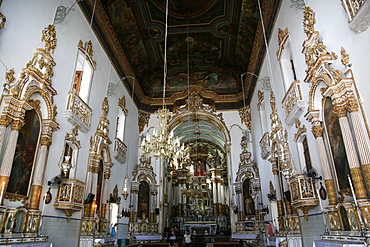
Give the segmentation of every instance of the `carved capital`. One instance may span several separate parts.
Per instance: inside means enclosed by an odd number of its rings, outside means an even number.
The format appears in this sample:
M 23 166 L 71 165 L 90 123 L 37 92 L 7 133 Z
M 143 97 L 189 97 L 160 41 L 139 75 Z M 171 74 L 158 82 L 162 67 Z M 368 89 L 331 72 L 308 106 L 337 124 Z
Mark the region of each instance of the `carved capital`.
M 52 138 L 44 136 L 42 137 L 41 137 L 40 141 L 41 145 L 45 146 L 49 146 L 48 147 L 52 144 Z
M 9 117 L 5 115 L 1 115 L 0 120 L 0 126 L 7 126 L 11 123 L 12 119 Z
M 14 130 L 18 131 L 22 128 L 25 123 L 23 121 L 19 120 L 13 120 L 11 129 Z
M 345 106 L 343 105 L 334 105 L 333 110 L 333 111 L 336 116 L 336 117 L 340 118 L 342 117 L 346 117 L 346 113 L 347 111 Z
M 314 125 L 312 126 L 312 130 L 311 130 L 315 138 L 322 137 L 323 135 L 323 128 L 319 122 L 319 125 Z
M 355 99 L 350 99 L 347 104 L 347 107 L 346 107 L 349 112 L 354 112 L 358 111 L 358 107 L 359 108 L 357 103 Z

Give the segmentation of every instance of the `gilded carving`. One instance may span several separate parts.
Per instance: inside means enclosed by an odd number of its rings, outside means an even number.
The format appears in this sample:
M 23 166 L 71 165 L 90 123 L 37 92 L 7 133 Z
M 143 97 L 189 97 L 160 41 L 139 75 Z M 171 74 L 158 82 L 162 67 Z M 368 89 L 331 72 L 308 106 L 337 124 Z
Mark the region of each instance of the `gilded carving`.
M 350 23 L 357 14 L 360 9 L 366 0 L 341 0 L 343 8 L 345 9 L 347 13 L 349 18 L 349 21 Z
M 238 110 L 240 118 L 242 123 L 246 125 L 249 130 L 251 130 L 251 113 L 250 106 L 248 105 Z
M 49 25 L 49 26 L 45 28 L 42 32 L 42 35 L 41 40 L 45 42 L 45 50 L 48 52 L 52 52 L 53 54 L 57 44 L 57 41 L 55 27 L 55 25 Z
M 52 138 L 44 136 L 42 137 L 41 137 L 40 141 L 41 145 L 47 146 L 49 147 L 52 143 Z
M 257 107 L 260 112 L 260 108 L 263 103 L 264 99 L 264 93 L 265 92 L 258 90 L 258 100 Z
M 323 135 L 323 127 L 321 126 L 321 122 L 319 121 L 314 121 L 316 122 L 312 123 L 312 130 L 311 130 L 315 138 L 322 137 Z
M 79 50 L 81 51 L 85 54 L 86 58 L 89 62 L 93 68 L 94 70 L 96 67 L 96 61 L 93 60 L 93 49 L 91 40 L 87 42 L 86 41 L 84 45 L 81 39 L 78 45 Z
M 6 115 L 1 115 L 0 120 L 0 126 L 7 126 L 11 123 L 12 119 L 13 118 L 11 118 Z
M 18 131 L 22 128 L 25 123 L 23 121 L 19 120 L 14 120 L 12 121 L 12 125 L 11 129 L 17 131 Z
M 324 180 L 326 189 L 327 190 L 328 198 L 329 205 L 335 205 L 339 202 L 338 201 L 336 194 L 334 185 L 334 181 L 331 179 L 326 179 Z
M 340 50 L 341 56 L 341 62 L 346 68 L 349 67 L 350 67 L 349 58 L 350 60 L 349 54 L 347 54 L 345 48 L 343 47 L 341 47 L 341 52 Z
M 4 27 L 6 21 L 6 17 L 0 12 L 0 29 Z
M 125 114 L 126 116 L 128 113 L 128 109 L 126 107 L 126 99 L 124 95 L 122 98 L 118 99 L 118 105 Z
M 146 113 L 142 111 L 139 111 L 138 120 L 139 129 L 139 133 L 143 133 L 142 132 L 147 125 L 148 127 L 148 123 L 150 118 L 150 114 Z
M 366 189 L 365 186 L 364 181 L 364 177 L 362 176 L 362 172 L 360 167 L 355 167 L 350 169 L 352 179 L 355 190 L 355 192 L 357 199 L 366 199 L 367 197 Z
M 355 112 L 359 110 L 359 107 L 356 100 L 354 99 L 350 99 L 349 101 L 348 99 L 347 105 L 346 107 L 349 112 Z
M 14 68 L 10 69 L 8 72 L 7 70 L 5 78 L 6 79 L 6 83 L 10 88 L 10 84 L 11 86 L 15 81 L 16 79 L 14 75 L 15 73 Z
M 282 29 L 278 28 L 278 42 L 279 48 L 277 52 L 276 53 L 278 60 L 280 60 L 281 54 L 285 47 L 284 47 L 287 40 L 289 36 L 289 32 L 288 28 Z
M 294 119 L 298 118 L 303 112 L 303 109 L 305 105 L 302 95 L 301 88 L 299 81 L 293 81 L 291 84 L 282 101 L 282 106 L 284 109 L 285 120 L 288 125 L 292 125 L 294 123 Z
M 308 36 L 312 34 L 315 30 L 314 29 L 315 22 L 316 24 L 315 14 L 310 7 L 305 7 L 303 14 L 304 14 L 304 19 L 303 23 L 304 27 L 304 31 L 307 35 Z

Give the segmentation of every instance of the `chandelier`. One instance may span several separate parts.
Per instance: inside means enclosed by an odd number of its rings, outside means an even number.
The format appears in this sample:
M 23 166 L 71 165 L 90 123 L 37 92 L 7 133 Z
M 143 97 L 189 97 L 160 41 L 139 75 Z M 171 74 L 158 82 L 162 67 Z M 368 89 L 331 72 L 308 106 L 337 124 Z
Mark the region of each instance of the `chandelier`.
M 168 122 L 171 117 L 171 113 L 165 106 L 165 91 L 166 87 L 167 67 L 167 45 L 168 23 L 168 0 L 166 0 L 166 11 L 164 45 L 164 65 L 163 88 L 163 107 L 155 112 L 157 114 L 158 124 L 158 128 L 153 130 L 153 135 L 146 134 L 146 135 L 141 144 L 141 150 L 147 155 L 153 152 L 155 157 L 170 157 L 179 156 L 184 148 L 180 146 L 180 142 L 178 137 L 174 137 L 173 131 L 169 131 Z
M 171 112 L 166 108 L 157 110 L 156 112 L 158 120 L 158 128 L 153 130 L 153 135 L 151 136 L 148 134 L 146 135 L 141 144 L 141 148 L 145 155 L 153 152 L 155 157 L 167 157 L 178 156 L 180 152 L 184 149 L 184 146 L 180 147 L 180 143 L 179 138 L 174 136 L 174 132 L 172 131 L 169 132 L 168 125 L 169 118 L 171 117 Z

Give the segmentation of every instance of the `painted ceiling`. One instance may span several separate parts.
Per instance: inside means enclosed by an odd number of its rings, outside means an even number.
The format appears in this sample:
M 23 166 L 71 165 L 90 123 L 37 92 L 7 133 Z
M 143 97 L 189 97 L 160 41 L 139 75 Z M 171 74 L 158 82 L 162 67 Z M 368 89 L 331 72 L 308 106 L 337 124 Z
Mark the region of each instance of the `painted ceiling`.
M 79 3 L 89 21 L 94 9 L 93 27 L 112 62 L 113 67 L 121 77 L 128 77 L 122 80 L 129 92 L 134 92 L 134 100 L 140 110 L 152 113 L 162 106 L 163 102 L 164 72 L 166 68 L 165 93 L 165 103 L 171 110 L 173 106 L 182 104 L 188 94 L 187 89 L 191 86 L 196 87 L 198 92 L 207 104 L 214 104 L 218 110 L 242 108 L 244 103 L 249 104 L 257 79 L 253 74 L 258 75 L 265 50 L 264 33 L 268 39 L 275 15 L 280 5 L 281 0 L 168 0 L 169 8 L 167 31 L 166 37 L 166 21 L 166 0 L 87 0 Z M 260 8 L 262 13 L 265 32 L 262 30 Z M 167 46 L 166 55 L 167 65 L 164 65 L 165 44 Z M 251 72 L 242 77 L 241 74 Z M 243 94 L 246 99 L 243 103 Z M 136 78 L 133 82 L 131 77 Z

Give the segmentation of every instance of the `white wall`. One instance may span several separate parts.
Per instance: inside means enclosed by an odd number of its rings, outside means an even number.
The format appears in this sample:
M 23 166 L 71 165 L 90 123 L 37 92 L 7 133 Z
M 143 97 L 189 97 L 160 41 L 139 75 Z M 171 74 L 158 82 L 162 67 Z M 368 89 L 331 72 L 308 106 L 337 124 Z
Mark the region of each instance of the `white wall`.
M 72 130 L 72 125 L 65 119 L 64 114 L 68 91 L 71 87 L 77 53 L 77 45 L 81 39 L 84 43 L 91 39 L 93 46 L 93 58 L 97 64 L 92 83 L 89 104 L 93 111 L 91 122 L 91 129 L 86 133 L 79 132 L 77 138 L 81 143 L 76 174 L 76 178 L 83 181 L 86 179 L 90 141 L 90 137 L 94 135 L 100 118 L 102 114 L 101 106 L 106 90 L 108 81 L 115 83 L 119 82 L 119 78 L 112 66 L 104 50 L 92 31 L 90 33 L 90 25 L 78 5 L 74 5 L 74 11 L 70 11 L 65 20 L 61 23 L 56 25 L 57 45 L 53 57 L 56 64 L 52 81 L 52 85 L 58 93 L 54 97 L 54 104 L 58 106 L 56 120 L 61 128 L 53 133 L 53 142 L 50 148 L 43 184 L 43 194 L 47 189 L 47 181 L 60 173 L 58 164 L 63 148 L 65 135 Z M 4 28 L 0 29 L 0 59 L 8 69 L 14 68 L 17 79 L 20 72 L 32 58 L 37 48 L 43 48 L 45 43 L 41 41 L 41 34 L 43 29 L 52 23 L 57 5 L 61 2 L 62 6 L 69 7 L 76 1 L 72 0 L 54 1 L 41 0 L 37 1 L 9 1 L 3 2 L 0 10 L 7 18 Z M 119 83 L 115 94 L 108 98 L 110 107 L 108 115 L 109 123 L 109 138 L 113 142 L 115 136 L 116 118 L 118 111 L 118 99 L 125 95 L 128 114 L 126 121 L 126 130 L 124 142 L 128 147 L 128 159 L 125 164 L 120 164 L 112 158 L 114 165 L 111 170 L 111 175 L 108 192 L 112 193 L 114 186 L 118 184 L 119 194 L 122 193 L 123 181 L 126 174 L 127 164 L 129 176 L 137 163 L 138 149 L 138 111 L 131 98 L 131 92 L 127 92 L 123 84 Z M 40 204 L 40 209 L 44 208 L 45 218 L 42 233 L 49 236 L 54 246 L 66 246 L 66 239 L 70 239 L 67 246 L 77 246 L 78 236 L 78 230 L 80 225 L 81 213 L 73 214 L 71 222 L 67 223 L 65 214 L 53 208 L 54 199 L 49 205 Z M 119 222 L 121 226 L 119 229 L 127 229 L 128 218 L 122 218 Z M 129 201 L 122 198 L 120 209 L 129 208 Z M 0 64 L 0 74 L 5 75 L 5 68 Z M 118 232 L 119 237 L 125 237 L 124 233 Z M 111 156 L 113 153 L 113 143 L 110 148 Z M 52 189 L 52 195 L 56 195 L 56 189 Z M 0 79 L 1 84 L 5 83 L 5 79 Z M 11 205 L 6 199 L 5 205 Z M 13 206 L 20 205 L 12 203 Z

